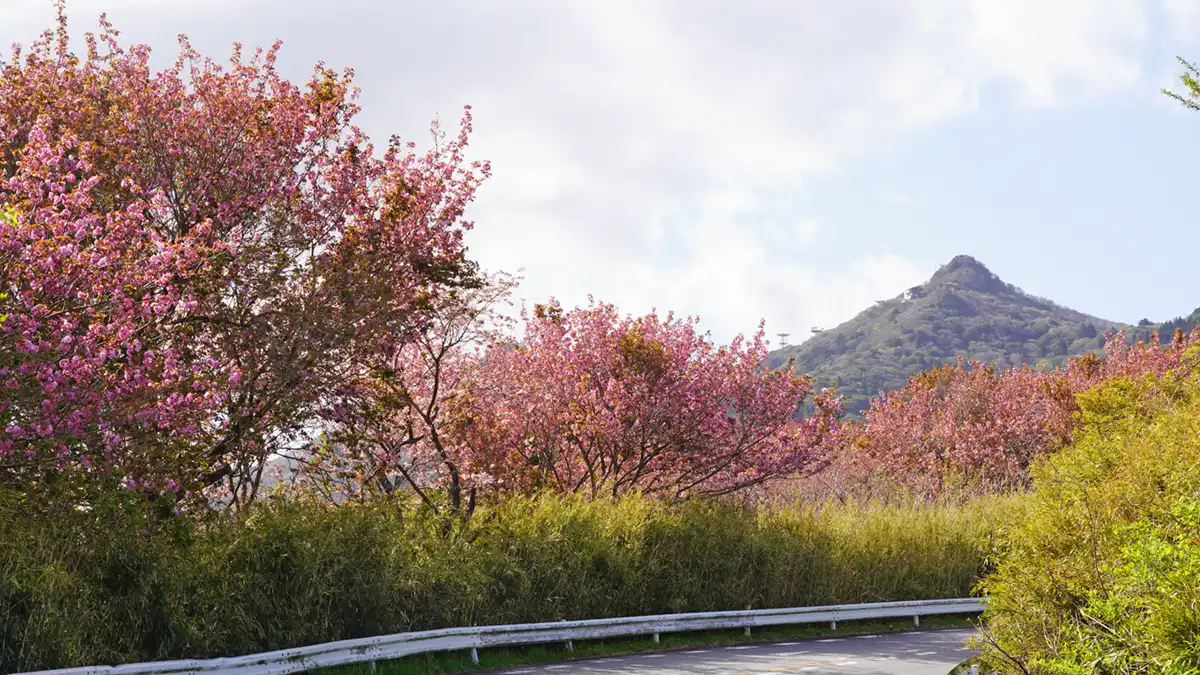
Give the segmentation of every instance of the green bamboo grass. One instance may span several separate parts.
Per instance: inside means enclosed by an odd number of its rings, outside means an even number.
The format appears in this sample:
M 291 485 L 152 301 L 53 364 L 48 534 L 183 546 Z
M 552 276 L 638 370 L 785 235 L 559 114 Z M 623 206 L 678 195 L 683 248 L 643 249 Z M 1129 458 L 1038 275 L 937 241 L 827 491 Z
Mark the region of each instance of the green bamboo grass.
M 200 523 L 167 515 L 147 515 L 145 507 L 115 504 L 87 511 L 35 512 L 0 496 L 0 671 L 244 654 L 342 639 L 442 627 L 685 612 L 968 596 L 986 567 L 991 525 L 1012 503 L 999 497 L 957 505 L 902 504 L 748 505 L 725 501 L 695 501 L 669 505 L 636 495 L 613 502 L 544 496 L 510 499 L 481 508 L 467 529 L 447 538 L 440 520 L 413 503 L 331 507 L 285 499 L 268 503 L 247 517 Z

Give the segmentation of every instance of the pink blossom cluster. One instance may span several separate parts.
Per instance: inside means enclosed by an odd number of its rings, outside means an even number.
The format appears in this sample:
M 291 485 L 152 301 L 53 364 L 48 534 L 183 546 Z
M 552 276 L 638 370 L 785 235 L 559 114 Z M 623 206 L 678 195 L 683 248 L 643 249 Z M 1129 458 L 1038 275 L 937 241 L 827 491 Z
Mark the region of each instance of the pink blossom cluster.
M 728 493 L 781 477 L 819 469 L 837 434 L 840 405 L 831 394 L 813 392 L 810 380 L 789 367 L 771 372 L 763 366 L 768 346 L 762 328 L 751 338 L 736 337 L 729 345 L 719 347 L 697 329 L 697 321 L 652 313 L 642 316 L 622 316 L 613 305 L 601 303 L 566 311 L 554 301 L 524 315 L 525 329 L 520 341 L 494 344 L 463 394 L 459 432 L 462 456 L 473 470 L 487 476 L 501 489 L 524 491 L 549 489 L 595 495 L 639 491 L 672 495 Z M 806 400 L 814 403 L 815 413 L 802 418 L 795 415 Z
M 1065 367 L 1043 372 L 1026 366 L 999 372 L 981 363 L 960 360 L 957 364 L 935 368 L 913 377 L 904 389 L 882 394 L 870 403 L 863 425 L 847 430 L 842 451 L 865 466 L 881 468 L 894 477 L 916 485 L 944 487 L 951 478 L 970 479 L 991 488 L 1006 488 L 1026 483 L 1030 462 L 1071 442 L 1079 426 L 1077 394 L 1116 377 L 1160 376 L 1183 366 L 1188 353 L 1200 344 L 1199 328 L 1188 337 L 1178 332 L 1169 345 L 1160 345 L 1156 334 L 1149 342 L 1127 343 L 1122 331 L 1107 338 L 1104 358 L 1091 355 L 1070 360 Z
M 196 298 L 172 279 L 202 273 L 207 265 L 199 249 L 163 239 L 145 224 L 163 205 L 161 200 L 141 200 L 115 211 L 97 209 L 94 198 L 98 181 L 87 158 L 92 148 L 72 136 L 51 137 L 48 121 L 44 117 L 28 131 L 13 170 L 0 181 L 1 202 L 9 205 L 0 226 L 0 286 L 3 290 L 0 365 L 0 462 L 18 471 L 49 464 L 61 469 L 73 463 L 120 462 L 129 469 L 143 471 L 159 463 L 163 451 L 193 435 L 204 412 L 220 400 L 206 378 L 207 362 L 186 362 L 178 346 L 160 332 L 177 316 L 194 306 Z
M 181 36 L 179 57 L 170 68 L 154 72 L 146 45 L 123 48 L 103 17 L 99 35 L 88 34 L 86 56 L 71 53 L 64 16 L 57 27 L 0 65 L 0 203 L 6 212 L 0 231 L 0 475 L 26 480 L 52 468 L 115 468 L 141 490 L 218 485 L 235 495 L 256 489 L 267 456 L 299 442 L 348 396 L 360 396 L 362 378 L 425 327 L 430 299 L 469 282 L 472 271 L 462 243 L 464 210 L 490 168 L 464 158 L 471 119 L 467 108 L 457 137 L 448 140 L 435 128 L 434 147 L 423 155 L 395 139 L 379 154 L 352 122 L 358 111 L 349 71 L 339 75 L 321 65 L 302 88 L 283 79 L 274 68 L 279 44 L 245 58 L 239 45 L 226 66 L 201 56 Z

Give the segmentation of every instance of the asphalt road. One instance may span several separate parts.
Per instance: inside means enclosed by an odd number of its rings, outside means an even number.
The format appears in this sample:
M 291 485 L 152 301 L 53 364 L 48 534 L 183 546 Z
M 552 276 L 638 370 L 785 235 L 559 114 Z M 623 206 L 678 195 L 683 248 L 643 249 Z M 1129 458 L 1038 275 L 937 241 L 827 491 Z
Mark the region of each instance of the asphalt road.
M 710 675 L 730 675 L 768 673 L 786 673 L 858 675 L 946 675 L 953 667 L 973 654 L 965 641 L 975 632 L 969 628 L 913 632 L 707 648 L 603 658 L 550 665 L 526 666 L 497 671 L 498 675 L 678 675 L 687 674 Z

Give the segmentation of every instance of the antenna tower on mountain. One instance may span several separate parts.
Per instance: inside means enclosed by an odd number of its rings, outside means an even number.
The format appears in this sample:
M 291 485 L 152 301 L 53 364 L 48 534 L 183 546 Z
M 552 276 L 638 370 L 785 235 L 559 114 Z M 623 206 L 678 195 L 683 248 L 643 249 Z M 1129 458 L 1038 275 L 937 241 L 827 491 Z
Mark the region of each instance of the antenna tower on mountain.
M 780 347 L 787 347 L 787 338 L 791 333 L 779 333 L 777 334 L 780 339 Z

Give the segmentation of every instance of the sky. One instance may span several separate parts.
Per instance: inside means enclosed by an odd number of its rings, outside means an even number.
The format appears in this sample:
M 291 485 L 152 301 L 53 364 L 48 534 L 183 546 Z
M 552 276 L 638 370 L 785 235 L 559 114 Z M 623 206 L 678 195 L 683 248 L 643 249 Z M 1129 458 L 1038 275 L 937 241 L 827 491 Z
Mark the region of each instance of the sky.
M 161 66 L 173 62 L 181 32 L 205 55 L 224 58 L 235 41 L 251 46 L 283 41 L 279 66 L 294 82 L 306 81 L 316 63 L 355 70 L 363 111 L 359 125 L 381 145 L 394 133 L 427 146 L 433 118 L 452 131 L 465 103 L 473 106 L 472 158 L 491 160 L 493 173 L 470 208 L 469 255 L 488 269 L 523 273 L 519 297 L 532 304 L 554 296 L 567 306 L 587 304 L 589 295 L 635 314 L 655 309 L 693 316 L 721 343 L 766 321 L 769 335 L 787 331 L 795 344 L 814 327 L 830 328 L 922 281 L 958 253 L 975 256 L 1003 279 L 1033 294 L 1112 321 L 1166 320 L 1200 307 L 1200 234 L 1194 180 L 1200 149 L 1200 112 L 1189 111 L 1160 92 L 1180 89 L 1178 56 L 1200 62 L 1200 0 L 601 0 L 337 0 L 67 0 L 68 16 L 77 37 L 105 11 L 128 43 L 148 43 Z M 51 0 L 0 0 L 0 44 L 29 43 L 54 20 Z

